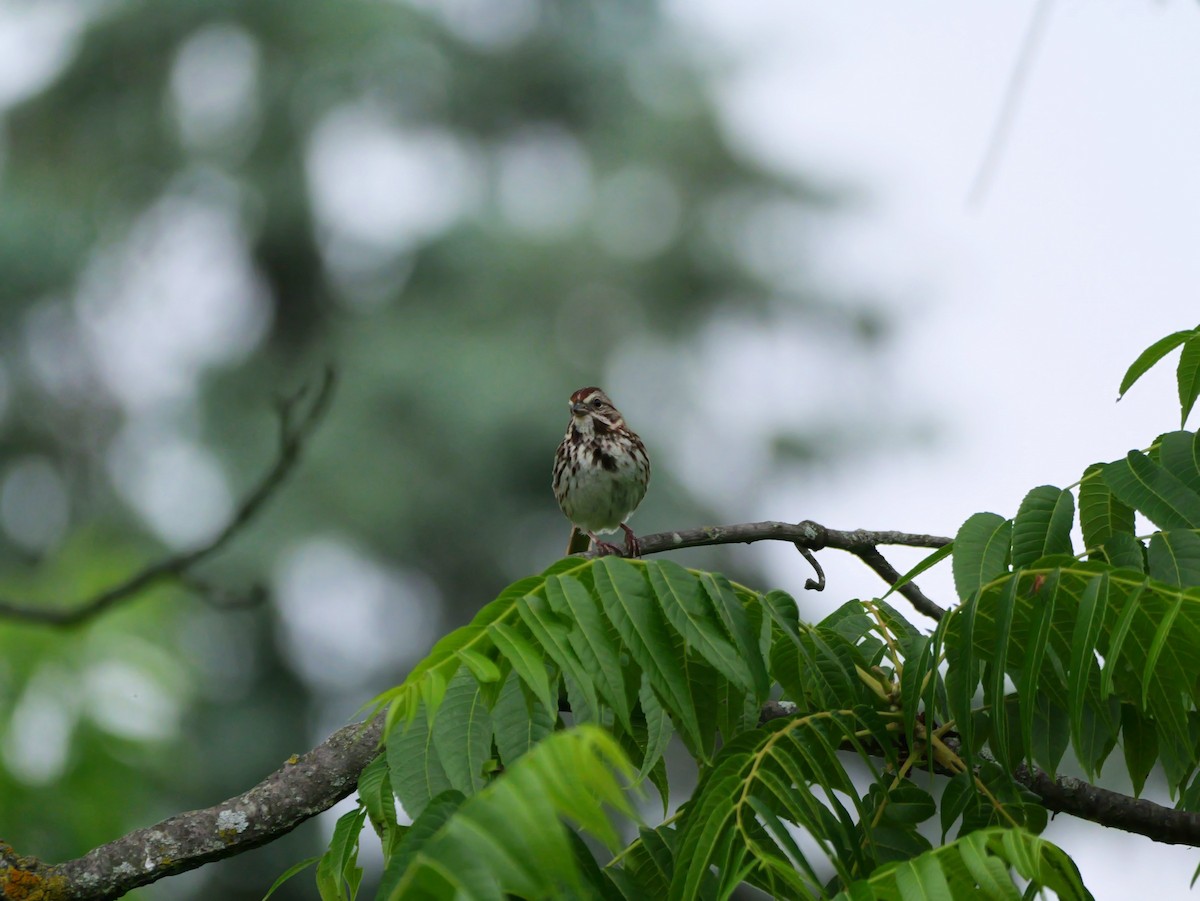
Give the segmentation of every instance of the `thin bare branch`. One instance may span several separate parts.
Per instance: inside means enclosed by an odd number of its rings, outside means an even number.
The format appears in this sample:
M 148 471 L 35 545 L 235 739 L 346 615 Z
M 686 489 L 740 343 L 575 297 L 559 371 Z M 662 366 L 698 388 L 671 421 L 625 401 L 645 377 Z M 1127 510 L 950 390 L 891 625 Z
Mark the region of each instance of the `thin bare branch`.
M 219 610 L 242 610 L 258 607 L 266 604 L 270 596 L 267 589 L 262 583 L 255 583 L 242 590 L 234 590 L 227 587 L 212 584 L 189 573 L 184 573 L 178 577 L 179 584 L 192 593 L 207 605 Z
M 893 588 L 903 577 L 874 546 L 851 551 Z M 895 589 L 921 613 L 935 620 L 940 620 L 945 614 L 945 609 L 927 597 L 912 580 Z
M 848 530 L 835 530 L 811 521 L 792 523 L 765 521 L 652 534 L 639 537 L 641 555 L 645 556 L 679 548 L 774 540 L 791 542 L 815 566 L 818 580 L 807 580 L 805 588 L 812 590 L 822 590 L 824 586 L 824 573 L 811 555 L 805 552 L 830 548 L 845 551 L 858 557 L 893 587 L 902 577 L 878 551 L 878 545 L 918 547 L 937 549 L 949 544 L 953 539 L 942 536 L 894 531 Z M 945 610 L 925 595 L 914 582 L 908 582 L 896 590 L 920 612 L 936 620 L 945 615 Z M 594 556 L 596 552 L 589 552 L 583 556 Z
M 889 545 L 936 549 L 952 542 L 951 537 L 886 530 L 882 531 L 860 530 L 834 530 L 811 521 L 792 523 L 773 521 L 764 521 L 731 525 L 711 526 L 639 536 L 642 556 L 681 548 L 774 540 L 796 543 L 812 550 L 821 550 L 828 547 L 851 552 L 870 546 Z
M 328 410 L 335 381 L 334 371 L 327 367 L 312 399 L 304 407 L 304 391 L 280 403 L 280 447 L 276 461 L 255 487 L 243 500 L 226 526 L 214 537 L 199 547 L 163 558 L 100 593 L 70 605 L 58 607 L 0 599 L 0 617 L 53 626 L 73 626 L 93 618 L 121 602 L 126 601 L 159 584 L 186 576 L 193 568 L 220 552 L 249 525 L 295 469 L 308 440 Z

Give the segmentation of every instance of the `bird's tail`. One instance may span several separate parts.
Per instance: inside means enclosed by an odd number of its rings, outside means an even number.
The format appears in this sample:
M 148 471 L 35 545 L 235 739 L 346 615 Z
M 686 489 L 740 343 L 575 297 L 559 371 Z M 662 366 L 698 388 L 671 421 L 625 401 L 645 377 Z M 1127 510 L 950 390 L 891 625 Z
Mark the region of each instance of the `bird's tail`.
M 586 552 L 590 546 L 590 537 L 576 527 L 572 526 L 572 530 L 566 554 L 569 555 Z

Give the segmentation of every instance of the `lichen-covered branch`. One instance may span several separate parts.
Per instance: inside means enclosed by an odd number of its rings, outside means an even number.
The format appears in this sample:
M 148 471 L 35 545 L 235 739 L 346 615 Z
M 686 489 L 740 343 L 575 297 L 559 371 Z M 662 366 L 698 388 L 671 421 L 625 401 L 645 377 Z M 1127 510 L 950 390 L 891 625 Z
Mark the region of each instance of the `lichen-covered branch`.
M 133 831 L 74 860 L 50 865 L 34 858 L 18 856 L 10 846 L 0 844 L 0 898 L 11 901 L 37 898 L 43 901 L 104 901 L 117 898 L 133 889 L 220 859 L 227 858 L 277 839 L 354 791 L 361 771 L 378 752 L 384 718 L 378 716 L 368 723 L 346 726 L 311 751 L 289 761 L 249 791 L 209 808 L 178 814 L 151 827 Z

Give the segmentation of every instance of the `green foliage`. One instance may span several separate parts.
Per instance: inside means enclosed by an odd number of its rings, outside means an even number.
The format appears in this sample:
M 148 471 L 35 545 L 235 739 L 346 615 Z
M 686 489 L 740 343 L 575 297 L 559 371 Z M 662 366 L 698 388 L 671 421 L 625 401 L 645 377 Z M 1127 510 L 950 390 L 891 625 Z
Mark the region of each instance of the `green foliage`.
M 1181 412 L 1181 429 L 1200 394 L 1200 326 L 1195 329 L 1178 331 L 1159 340 L 1143 351 L 1129 368 L 1121 381 L 1118 398 L 1122 397 L 1142 375 L 1173 350 L 1182 344 L 1183 348 L 1177 370 L 1177 381 Z
M 865 745 L 872 740 L 883 750 L 894 748 L 885 721 L 864 707 L 858 714 L 848 711 L 800 717 L 746 733 L 726 748 L 703 779 L 681 819 L 679 856 L 683 866 L 676 869 L 670 892 L 671 899 L 697 898 L 711 865 L 718 866 L 718 894 L 725 896 L 745 878 L 781 897 L 801 897 L 822 892 L 817 869 L 801 849 L 785 822 L 798 826 L 815 838 L 842 882 L 850 882 L 854 873 L 871 873 L 899 843 L 929 848 L 915 827 L 932 813 L 932 800 L 909 782 L 884 780 Z M 876 798 L 860 797 L 836 752 L 844 745 L 852 747 L 870 767 Z M 916 792 L 928 801 L 928 811 L 907 818 L 888 805 L 893 791 L 902 786 L 904 797 Z
M 1090 898 L 1072 861 L 1057 847 L 1021 829 L 993 829 L 974 832 L 945 846 L 931 850 L 891 867 L 886 867 L 869 879 L 854 883 L 844 892 L 837 894 L 835 901 L 889 901 L 908 898 L 954 898 L 977 897 L 1018 900 L 1023 894 L 1013 883 L 1010 870 L 1014 870 L 1033 885 L 1048 888 L 1062 900 Z
M 931 718 L 947 723 L 953 704 L 938 672 L 939 646 L 960 653 L 948 629 L 924 636 L 887 603 L 851 601 L 814 626 L 801 622 L 795 601 L 779 590 L 763 595 L 709 573 L 694 573 L 668 561 L 564 560 L 508 588 L 469 624 L 445 637 L 401 685 L 376 699 L 387 726 L 386 752 L 363 773 L 359 798 L 382 840 L 386 862 L 380 898 L 622 897 L 721 898 L 745 881 L 779 897 L 912 897 L 940 881 L 954 889 L 986 877 L 1014 891 L 1013 874 L 1073 897 L 1088 897 L 1063 852 L 1035 838 L 1046 812 L 995 763 L 972 772 L 947 743 L 951 731 L 926 727 Z M 1062 539 L 1061 494 L 1040 489 L 1018 528 L 996 517 L 981 518 L 959 535 L 963 547 L 979 549 L 969 570 L 994 581 L 1012 553 L 995 535 L 1052 548 Z M 602 806 L 634 826 L 638 785 L 648 779 L 668 799 L 661 758 L 671 736 L 678 735 L 701 769 L 701 780 L 687 804 L 657 830 L 641 828 L 625 847 Z M 795 714 L 760 726 L 758 715 L 772 685 L 795 705 Z M 934 850 L 921 825 L 940 814 L 943 833 L 957 828 L 958 841 Z M 569 825 L 619 853 L 606 863 L 573 838 Z M 388 785 L 414 824 L 402 832 L 388 819 Z M 566 699 L 569 713 L 546 705 L 547 697 Z M 935 799 L 935 782 L 950 776 L 940 804 Z
M 1134 529 L 1134 509 L 1119 501 L 1103 478 L 1103 464 L 1095 464 L 1086 469 L 1079 486 L 1079 516 L 1084 544 L 1092 553 L 1103 553 L 1109 542 L 1114 536 L 1132 534 Z
M 298 862 L 286 870 L 277 878 L 268 891 L 263 897 L 262 901 L 268 901 L 284 883 L 288 882 L 292 878 L 320 861 L 323 858 L 319 856 L 314 856 Z
M 1013 523 L 994 513 L 976 513 L 963 524 L 954 540 L 953 569 L 955 587 L 960 600 L 966 601 L 972 598 L 981 587 L 1007 568 L 1010 558 L 1010 551 Z
M 1011 519 L 985 512 L 969 517 L 953 539 L 953 581 L 961 601 L 926 635 L 883 600 L 850 600 L 819 623 L 805 623 L 793 598 L 779 590 L 763 593 L 667 561 L 566 559 L 509 587 L 468 625 L 445 637 L 403 683 L 376 700 L 386 719 L 386 752 L 363 774 L 360 811 L 340 821 L 351 825 L 370 815 L 387 860 L 381 898 L 641 898 L 724 899 L 745 882 L 780 898 L 906 899 L 978 897 L 1019 899 L 1045 890 L 1069 899 L 1091 898 L 1069 856 L 1040 837 L 1047 811 L 1013 776 L 1021 761 L 1055 774 L 1068 750 L 1089 775 L 1098 775 L 1118 744 L 1136 792 L 1158 764 L 1183 809 L 1200 808 L 1200 680 L 1200 435 L 1175 431 L 1159 438 L 1151 451 L 1088 467 L 1076 493 L 1048 485 L 1030 490 Z M 671 736 L 678 736 L 698 767 L 697 789 L 660 826 L 648 829 L 633 811 L 645 780 L 669 800 L 662 758 Z M 341 832 L 321 866 L 354 885 L 347 840 Z M 760 723 L 762 704 L 773 694 L 792 704 L 787 715 Z M 389 786 L 414 822 L 406 832 L 390 817 Z M 1133 534 L 1135 511 L 1160 527 L 1150 537 Z M 1087 551 L 1075 556 L 1071 536 L 1077 513 Z M 580 835 L 617 852 L 605 862 Z M 948 556 L 940 551 L 918 565 L 908 579 Z M 941 828 L 940 847 L 928 839 L 933 821 Z
M 360 805 L 357 809 L 344 815 L 337 821 L 329 848 L 317 862 L 316 881 L 321 901 L 354 901 L 364 872 L 357 864 L 357 858 L 360 834 L 367 815 L 365 807 Z
M 395 844 L 403 837 L 406 829 L 398 824 L 393 793 L 390 782 L 390 774 L 385 756 L 381 755 L 365 768 L 358 778 L 358 796 L 367 817 L 386 852 L 390 853 Z
M 1152 763 L 1161 761 L 1173 792 L 1183 792 L 1197 765 L 1193 724 L 1200 695 L 1194 675 L 1200 658 L 1200 540 L 1200 496 L 1191 486 L 1200 482 L 1200 437 L 1177 431 L 1159 439 L 1157 458 L 1136 451 L 1113 463 L 1089 467 L 1080 486 L 1080 525 L 1093 553 L 1087 562 L 1058 552 L 1069 547 L 1070 520 L 1049 518 L 1050 490 L 1035 488 L 1012 522 L 1012 566 L 998 562 L 1005 556 L 993 543 L 1005 526 L 987 514 L 973 516 L 959 533 L 955 546 L 974 549 L 968 568 L 978 570 L 979 549 L 991 542 L 991 564 L 974 583 L 975 602 L 955 609 L 939 627 L 950 669 L 950 711 L 960 725 L 978 720 L 993 733 L 992 750 L 1006 760 L 1005 728 L 1010 717 L 996 713 L 1006 702 L 1017 706 L 1023 757 L 1054 773 L 1065 749 L 1045 731 L 1059 721 L 1069 724 L 1070 746 L 1087 773 L 1097 774 L 1120 738 L 1124 743 L 1132 777 L 1139 790 Z M 1033 560 L 1019 553 L 1018 536 L 1042 534 L 1045 555 Z M 1135 510 L 1161 527 L 1147 542 L 1133 533 Z M 976 710 L 973 697 L 982 686 L 987 708 Z M 1018 687 L 1014 696 L 1005 700 L 1005 677 Z
M 502 900 L 509 891 L 525 897 L 563 897 L 564 890 L 581 892 L 586 874 L 578 864 L 565 820 L 615 850 L 621 843 L 606 807 L 631 819 L 635 814 L 627 794 L 635 770 L 609 734 L 598 727 L 585 725 L 550 735 L 481 792 L 471 797 L 452 791 L 440 795 L 427 805 L 389 859 L 377 899 L 421 897 L 465 897 Z
M 677 729 L 698 760 L 710 760 L 719 734 L 730 740 L 755 719 L 769 688 L 768 665 L 772 632 L 758 596 L 719 577 L 694 574 L 669 561 L 636 563 L 605 557 L 596 561 L 565 560 L 538 576 L 514 584 L 480 612 L 473 622 L 444 638 L 401 685 L 376 700 L 387 707 L 388 756 L 397 795 L 410 815 L 418 815 L 429 801 L 450 787 L 469 795 L 479 790 L 499 765 L 507 765 L 549 731 L 557 717 L 560 693 L 568 699 L 573 721 L 600 723 L 632 751 L 640 774 L 649 775 L 659 763 L 669 735 Z

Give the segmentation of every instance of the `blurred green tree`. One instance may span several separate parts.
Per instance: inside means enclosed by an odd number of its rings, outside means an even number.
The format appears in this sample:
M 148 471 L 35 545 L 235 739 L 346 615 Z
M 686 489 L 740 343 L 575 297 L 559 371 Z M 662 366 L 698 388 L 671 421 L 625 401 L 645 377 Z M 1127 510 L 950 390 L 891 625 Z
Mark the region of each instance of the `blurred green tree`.
M 649 2 L 581 4 L 564 0 L 365 2 L 159 2 L 8 6 L 3 15 L 26 40 L 28 80 L 4 111 L 0 227 L 0 335 L 3 339 L 0 594 L 59 604 L 102 590 L 168 549 L 193 546 L 215 532 L 272 457 L 271 403 L 331 362 L 342 374 L 336 406 L 288 491 L 202 576 L 234 591 L 265 581 L 271 603 L 231 612 L 175 587 L 161 588 L 70 632 L 0 620 L 0 835 L 46 860 L 74 856 L 133 827 L 238 792 L 351 717 L 365 697 L 397 680 L 445 626 L 460 623 L 503 583 L 559 555 L 568 531 L 549 493 L 549 467 L 571 389 L 601 381 L 657 452 L 653 487 L 639 519 L 660 526 L 701 521 L 722 512 L 668 465 L 708 432 L 696 338 L 734 322 L 761 333 L 803 320 L 813 346 L 832 339 L 865 350 L 884 330 L 872 305 L 827 297 L 807 282 L 808 230 L 837 203 L 836 193 L 768 171 L 731 148 L 706 79 L 720 61 Z M 312 828 L 258 851 L 147 892 L 255 899 L 278 871 L 324 842 Z M 825 423 L 805 435 L 781 420 L 782 446 L 809 447 Z M 741 462 L 710 460 L 725 475 Z

